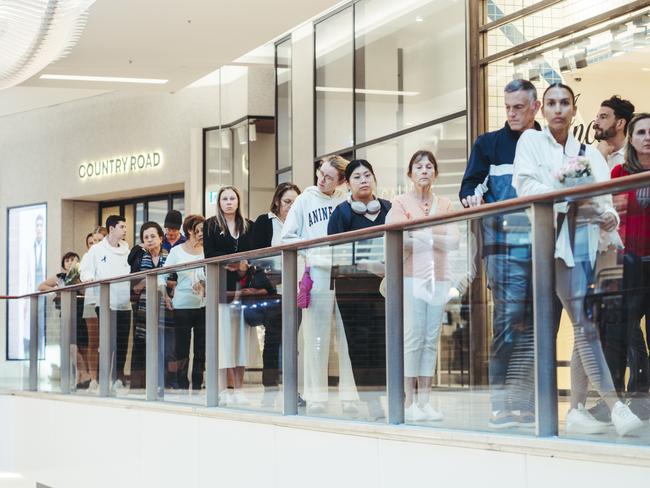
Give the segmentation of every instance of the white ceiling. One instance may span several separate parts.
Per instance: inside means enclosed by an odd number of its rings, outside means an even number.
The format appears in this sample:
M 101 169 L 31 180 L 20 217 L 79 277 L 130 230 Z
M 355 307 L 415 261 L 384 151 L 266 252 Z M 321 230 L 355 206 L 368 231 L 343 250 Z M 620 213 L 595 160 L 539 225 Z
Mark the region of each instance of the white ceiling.
M 288 31 L 340 2 L 340 0 L 247 0 L 236 2 L 220 0 L 97 0 L 90 9 L 87 25 L 79 41 L 66 58 L 52 64 L 37 75 L 23 83 L 21 87 L 47 87 L 51 91 L 40 93 L 36 90 L 12 89 L 0 91 L 0 116 L 6 114 L 112 90 L 150 90 L 174 92 Z M 166 85 L 128 85 L 117 83 L 42 80 L 38 77 L 43 73 L 54 74 L 154 78 L 169 79 Z M 62 94 L 61 88 L 75 89 L 76 93 Z M 77 90 L 100 90 L 85 93 Z

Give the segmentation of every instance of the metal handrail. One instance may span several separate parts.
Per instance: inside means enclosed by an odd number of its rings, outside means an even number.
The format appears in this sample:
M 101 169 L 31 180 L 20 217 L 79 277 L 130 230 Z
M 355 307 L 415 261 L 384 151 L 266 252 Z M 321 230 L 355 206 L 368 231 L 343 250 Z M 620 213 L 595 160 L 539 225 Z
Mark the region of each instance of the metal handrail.
M 650 184 L 650 172 L 639 173 L 598 183 L 592 183 L 532 196 L 519 197 L 507 200 L 454 211 L 444 214 L 403 222 L 382 225 L 308 240 L 210 258 L 162 268 L 157 268 L 101 280 L 85 282 L 42 292 L 36 292 L 20 295 L 0 295 L 0 299 L 22 299 L 50 294 L 55 292 L 79 290 L 101 285 L 129 281 L 136 279 L 143 279 L 147 276 L 165 274 L 192 269 L 209 264 L 224 264 L 242 260 L 263 258 L 280 254 L 284 251 L 298 251 L 326 245 L 337 245 L 381 236 L 386 231 L 407 231 L 435 225 L 440 225 L 472 219 L 488 217 L 514 211 L 526 209 L 537 203 L 553 203 L 559 201 L 574 201 L 606 194 L 618 193 Z

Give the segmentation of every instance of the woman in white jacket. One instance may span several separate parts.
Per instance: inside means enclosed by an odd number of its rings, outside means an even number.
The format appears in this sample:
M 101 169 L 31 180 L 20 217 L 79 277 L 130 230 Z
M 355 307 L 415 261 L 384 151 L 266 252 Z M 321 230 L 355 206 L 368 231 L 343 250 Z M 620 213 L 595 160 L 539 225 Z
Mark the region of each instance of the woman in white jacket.
M 358 413 L 357 403 L 359 399 L 356 389 L 350 361 L 345 333 L 333 290 L 329 287 L 332 261 L 331 250 L 328 245 L 326 248 L 313 248 L 305 251 L 304 258 L 313 282 L 310 305 L 303 312 L 301 326 L 304 344 L 304 397 L 307 402 L 307 410 L 309 414 L 321 414 L 326 412 L 328 396 L 328 361 L 332 320 L 335 320 L 339 363 L 339 391 L 344 413 L 353 415 Z M 338 156 L 331 156 L 321 160 L 316 173 L 318 185 L 309 187 L 296 198 L 288 214 L 282 230 L 282 242 L 287 243 L 327 236 L 327 228 L 330 216 L 338 204 L 346 200 L 345 192 L 339 187 L 345 182 L 345 171 L 348 161 Z
M 599 341 L 597 327 L 585 309 L 585 297 L 592 279 L 597 253 L 611 246 L 621 246 L 621 241 L 617 232 L 618 218 L 610 194 L 572 203 L 563 202 L 555 204 L 558 226 L 555 253 L 556 292 L 573 325 L 574 345 L 571 362 L 571 409 L 567 415 L 566 433 L 596 434 L 606 432 L 607 425 L 596 420 L 584 407 L 590 381 L 612 411 L 612 420 L 619 435 L 625 435 L 643 424 L 619 399 Z M 528 130 L 524 132 L 518 142 L 514 164 L 513 184 L 519 196 L 542 194 L 565 187 L 557 175 L 559 170 L 576 157 L 583 156 L 590 162 L 592 178 L 582 178 L 582 183 L 607 181 L 610 177 L 607 163 L 595 148 L 579 143 L 569 131 L 576 112 L 575 97 L 571 87 L 555 82 L 544 91 L 542 112 L 548 126 L 542 131 Z

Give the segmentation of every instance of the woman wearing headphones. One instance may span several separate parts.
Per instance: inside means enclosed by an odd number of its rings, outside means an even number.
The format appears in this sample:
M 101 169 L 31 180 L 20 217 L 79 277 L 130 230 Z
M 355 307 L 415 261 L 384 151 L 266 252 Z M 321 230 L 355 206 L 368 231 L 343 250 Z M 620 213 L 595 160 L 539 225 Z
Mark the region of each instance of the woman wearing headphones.
M 385 389 L 386 379 L 385 300 L 379 290 L 382 277 L 384 273 L 382 240 L 378 239 L 369 239 L 335 247 L 334 253 L 336 262 L 337 249 L 352 247 L 352 263 L 346 258 L 342 266 L 335 266 L 332 272 L 336 297 L 344 327 L 352 369 L 357 386 L 371 387 L 366 393 L 369 418 L 373 420 L 386 417 L 378 396 Z M 328 235 L 383 225 L 391 205 L 389 201 L 375 197 L 376 178 L 371 164 L 365 160 L 352 160 L 345 169 L 345 178 L 350 192 L 347 200 L 338 205 L 332 214 L 328 223 Z

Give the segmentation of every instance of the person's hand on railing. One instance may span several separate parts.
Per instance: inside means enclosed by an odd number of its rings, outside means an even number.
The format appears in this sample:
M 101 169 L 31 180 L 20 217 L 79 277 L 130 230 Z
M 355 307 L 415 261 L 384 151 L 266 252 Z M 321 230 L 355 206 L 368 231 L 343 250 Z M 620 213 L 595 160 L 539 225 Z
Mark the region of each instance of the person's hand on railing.
M 165 294 L 164 297 L 165 305 L 166 309 L 171 311 L 174 310 L 173 303 L 172 305 L 172 300 L 169 296 Z
M 461 200 L 461 204 L 466 208 L 470 208 L 480 206 L 483 202 L 483 197 L 478 195 L 469 195 Z

